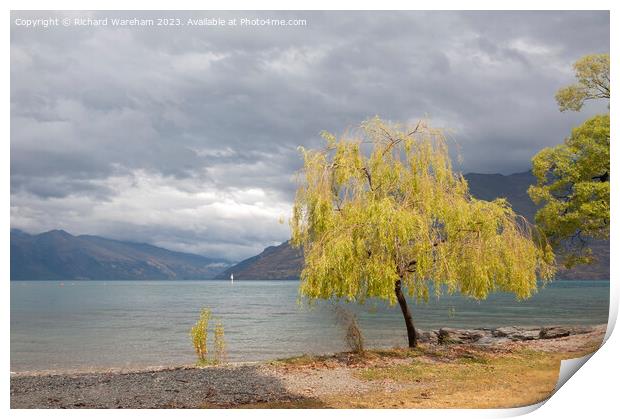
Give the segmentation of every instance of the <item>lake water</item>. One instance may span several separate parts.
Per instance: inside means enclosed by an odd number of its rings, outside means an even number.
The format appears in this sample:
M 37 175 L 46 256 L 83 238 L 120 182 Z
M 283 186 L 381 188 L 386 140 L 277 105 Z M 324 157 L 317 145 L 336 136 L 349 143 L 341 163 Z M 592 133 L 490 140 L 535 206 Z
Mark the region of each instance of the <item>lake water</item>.
M 333 308 L 327 303 L 319 303 L 312 308 L 297 303 L 297 281 L 238 281 L 233 284 L 217 281 L 159 281 L 69 282 L 13 281 L 11 287 L 11 371 L 94 369 L 189 364 L 195 361 L 189 333 L 201 307 L 209 307 L 224 323 L 229 361 L 254 361 L 310 353 L 324 353 L 345 350 L 341 328 L 336 324 Z M 507 294 L 494 294 L 484 301 L 478 302 L 458 296 L 447 296 L 425 303 L 411 303 L 416 326 L 424 329 L 444 327 L 494 327 L 509 325 L 596 324 L 607 323 L 609 302 L 609 281 L 555 281 L 524 303 Z M 398 306 L 391 307 L 383 303 L 371 301 L 362 306 L 346 305 L 356 312 L 368 347 L 406 345 L 406 334 L 403 320 Z

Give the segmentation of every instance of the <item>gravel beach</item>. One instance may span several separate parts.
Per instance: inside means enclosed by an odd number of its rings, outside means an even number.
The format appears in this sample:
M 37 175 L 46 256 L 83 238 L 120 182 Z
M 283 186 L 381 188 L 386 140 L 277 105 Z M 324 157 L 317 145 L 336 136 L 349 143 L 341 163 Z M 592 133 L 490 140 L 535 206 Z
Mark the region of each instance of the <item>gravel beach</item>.
M 367 362 L 346 354 L 338 354 L 323 362 L 296 367 L 284 362 L 270 362 L 200 368 L 185 367 L 131 371 L 114 371 L 52 374 L 20 373 L 11 375 L 11 408 L 171 408 L 238 407 L 251 404 L 313 400 L 325 395 L 344 394 L 363 394 L 372 390 L 393 391 L 425 385 L 416 381 L 409 383 L 362 380 L 355 375 L 356 369 L 367 367 Z M 568 353 L 579 350 L 589 343 L 602 340 L 606 325 L 589 327 L 527 328 L 505 328 L 492 330 L 476 329 L 467 330 L 447 329 L 425 332 L 427 345 L 440 347 L 464 347 L 468 346 L 489 347 L 507 351 L 522 347 L 543 351 Z M 397 363 L 406 361 L 396 358 L 379 361 Z M 435 336 L 444 341 L 443 345 L 433 342 Z

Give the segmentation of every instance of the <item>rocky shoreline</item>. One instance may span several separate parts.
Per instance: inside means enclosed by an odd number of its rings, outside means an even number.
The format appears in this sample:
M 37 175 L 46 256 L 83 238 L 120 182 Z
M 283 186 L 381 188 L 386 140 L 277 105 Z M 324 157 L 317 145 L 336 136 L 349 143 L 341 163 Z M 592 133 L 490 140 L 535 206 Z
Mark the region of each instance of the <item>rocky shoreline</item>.
M 493 345 L 500 344 L 511 341 L 526 341 L 544 339 L 553 339 L 590 333 L 599 326 L 509 326 L 508 327 L 490 328 L 463 329 L 451 328 L 444 328 L 428 331 L 418 330 L 418 339 L 421 343 L 440 344 L 462 344 Z
M 298 368 L 279 362 L 269 362 L 201 368 L 191 367 L 163 368 L 138 371 L 49 374 L 14 374 L 10 378 L 11 408 L 179 408 L 234 407 L 265 403 L 306 403 L 337 394 L 360 396 L 373 391 L 398 391 L 424 385 L 420 383 L 399 384 L 383 381 L 376 382 L 360 380 L 358 372 L 376 361 L 345 353 L 321 357 L 328 362 Z M 445 328 L 429 331 L 418 331 L 423 346 L 432 350 L 448 351 L 459 348 L 508 354 L 516 348 L 530 348 L 540 351 L 570 354 L 601 343 L 607 325 L 596 326 L 504 327 L 493 329 L 461 329 Z M 379 361 L 397 364 L 411 361 L 411 355 L 383 358 Z

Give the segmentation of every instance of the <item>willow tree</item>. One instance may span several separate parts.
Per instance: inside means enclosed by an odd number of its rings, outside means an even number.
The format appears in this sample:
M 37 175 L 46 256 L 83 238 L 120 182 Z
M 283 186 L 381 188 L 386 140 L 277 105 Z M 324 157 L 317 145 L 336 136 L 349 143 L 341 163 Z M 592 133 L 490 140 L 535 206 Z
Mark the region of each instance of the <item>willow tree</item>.
M 536 214 L 536 223 L 542 228 L 564 263 L 569 268 L 577 264 L 587 264 L 595 261 L 590 244 L 592 239 L 609 239 L 610 231 L 610 118 L 609 114 L 592 117 L 580 126 L 573 129 L 570 137 L 562 144 L 541 150 L 533 159 L 533 172 L 538 181 L 527 190 L 534 203 L 542 205 Z
M 591 54 L 583 57 L 576 61 L 573 67 L 578 82 L 560 89 L 555 96 L 561 112 L 568 110 L 579 111 L 583 106 L 585 101 L 600 99 L 610 99 L 610 58 L 609 54 Z
M 582 263 L 591 263 L 596 260 L 591 248 L 592 239 L 609 239 L 610 231 L 610 115 L 606 114 L 593 116 L 580 126 L 573 129 L 571 135 L 561 144 L 541 150 L 532 160 L 533 172 L 537 179 L 536 185 L 530 186 L 528 192 L 533 201 L 542 207 L 536 212 L 536 223 L 542 228 L 567 268 Z M 571 110 L 579 111 L 586 100 L 601 99 L 608 102 L 610 98 L 610 65 L 609 54 L 598 54 L 581 57 L 574 66 L 578 83 L 560 89 L 556 95 L 560 111 Z
M 406 324 L 409 347 L 417 346 L 417 334 L 405 295 L 425 301 L 433 294 L 458 293 L 482 300 L 492 291 L 512 292 L 519 298 L 527 298 L 537 290 L 537 278 L 550 279 L 554 272 L 554 255 L 546 242 L 523 218 L 516 215 L 505 200 L 499 199 L 491 202 L 475 199 L 469 194 L 466 180 L 452 170 L 447 144 L 443 133 L 422 123 L 414 127 L 387 124 L 376 118 L 362 124 L 361 128 L 350 136 L 339 138 L 324 132 L 327 146 L 320 150 L 302 150 L 304 165 L 291 219 L 292 241 L 295 246 L 303 246 L 305 264 L 301 275 L 300 294 L 311 299 L 339 299 L 362 302 L 367 298 L 379 298 L 400 306 Z

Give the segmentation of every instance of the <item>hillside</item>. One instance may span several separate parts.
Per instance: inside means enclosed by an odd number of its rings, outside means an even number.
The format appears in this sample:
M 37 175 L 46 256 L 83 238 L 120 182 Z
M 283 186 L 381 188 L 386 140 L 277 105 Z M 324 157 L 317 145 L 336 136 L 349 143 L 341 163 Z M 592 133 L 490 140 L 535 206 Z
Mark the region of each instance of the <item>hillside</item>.
M 211 279 L 218 273 L 230 265 L 228 262 L 196 255 L 172 251 L 147 244 L 127 242 L 107 239 L 101 237 L 88 235 L 74 236 L 62 230 L 54 230 L 36 235 L 31 235 L 19 230 L 11 230 L 10 250 L 11 254 L 11 280 L 132 280 Z
M 480 199 L 491 200 L 498 198 L 505 198 L 509 201 L 516 212 L 533 221 L 536 210 L 535 206 L 527 194 L 528 187 L 535 182 L 535 178 L 530 171 L 511 175 L 470 173 L 465 175 L 472 195 Z M 301 253 L 291 248 L 287 241 L 280 245 L 266 248 L 261 254 L 245 260 L 231 267 L 217 277 L 221 279 L 228 278 L 233 272 L 236 279 L 290 279 L 298 277 L 303 261 Z M 593 249 L 598 258 L 598 262 L 592 265 L 580 266 L 570 270 L 561 269 L 556 276 L 560 279 L 597 279 L 608 280 L 610 276 L 609 269 L 610 264 L 609 241 L 599 241 L 592 244 Z
M 537 209 L 527 193 L 527 190 L 530 185 L 536 182 L 536 179 L 530 171 L 505 176 L 500 174 L 485 174 L 471 173 L 465 175 L 471 194 L 478 199 L 491 200 L 498 198 L 506 198 L 510 203 L 514 210 L 532 222 Z
M 215 278 L 218 279 L 228 279 L 232 272 L 237 279 L 248 280 L 273 279 L 281 280 L 292 279 L 297 279 L 303 262 L 303 256 L 301 251 L 297 249 L 293 249 L 287 241 L 277 246 L 272 246 L 268 247 L 260 254 L 245 260 L 224 271 Z

